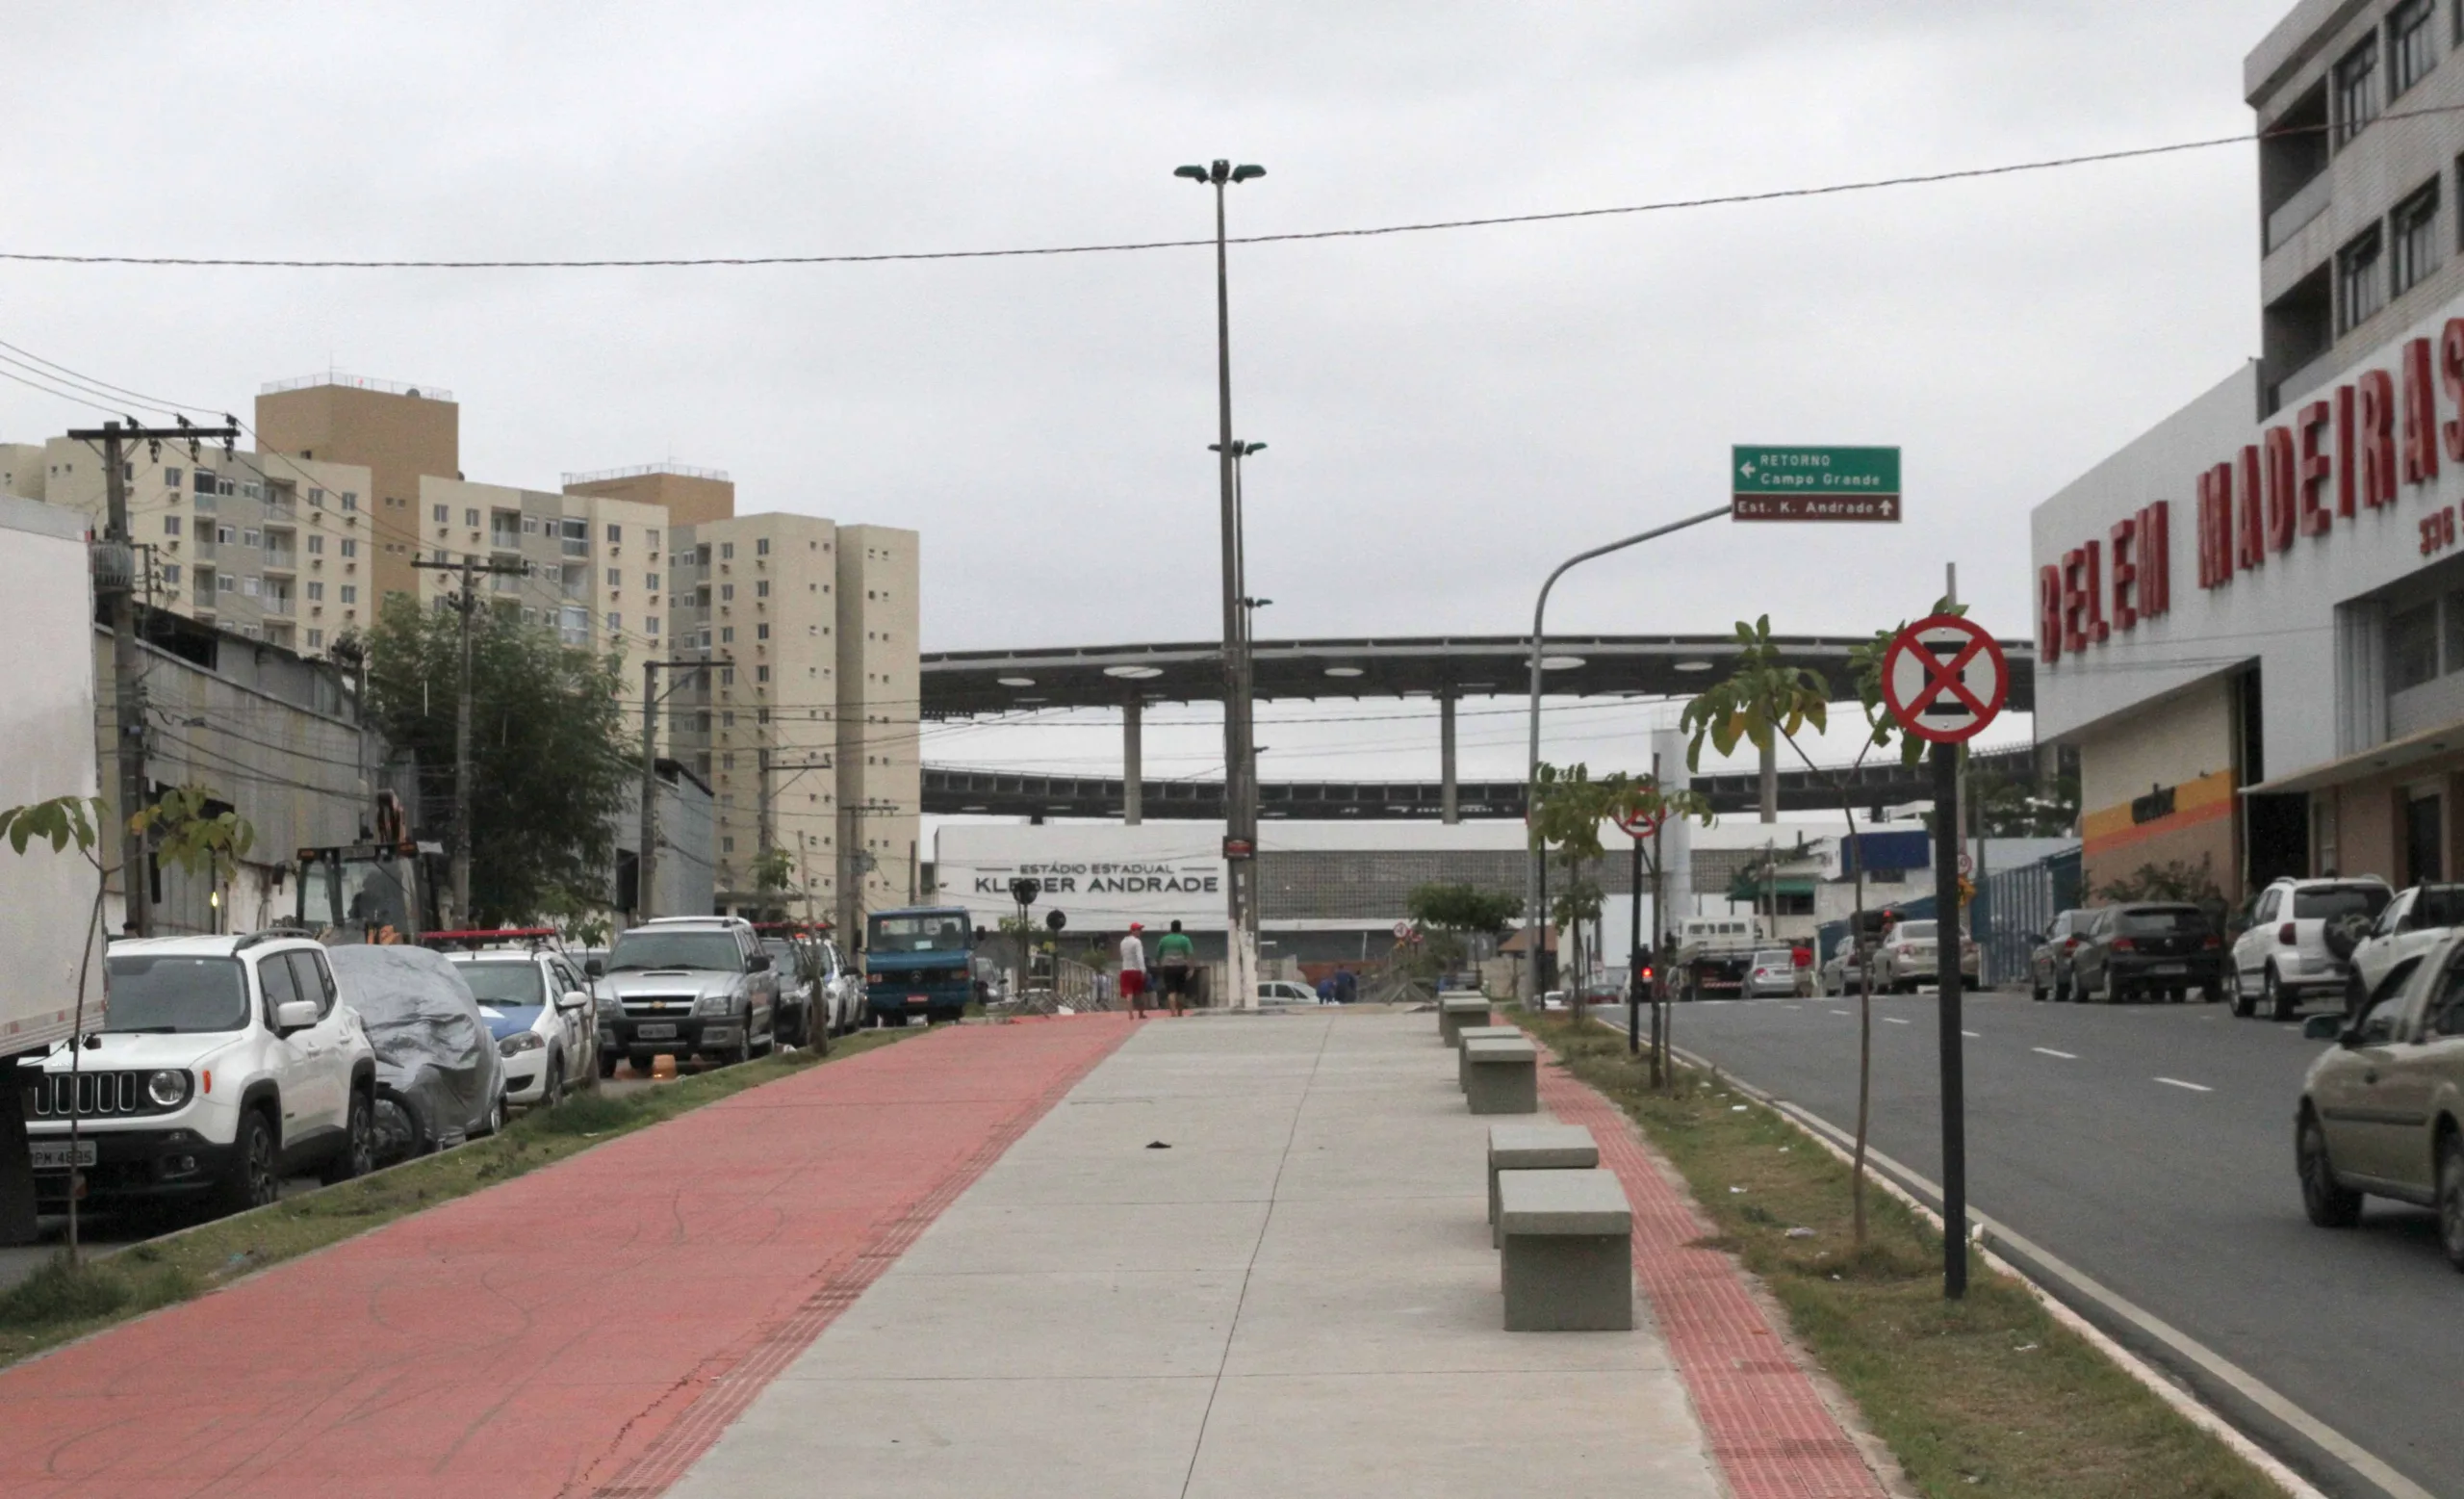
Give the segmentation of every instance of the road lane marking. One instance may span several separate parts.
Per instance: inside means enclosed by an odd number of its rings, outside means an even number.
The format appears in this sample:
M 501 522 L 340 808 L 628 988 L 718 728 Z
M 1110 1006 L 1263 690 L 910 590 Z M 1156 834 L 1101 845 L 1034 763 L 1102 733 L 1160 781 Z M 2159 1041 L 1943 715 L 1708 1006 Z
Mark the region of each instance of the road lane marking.
M 1886 1022 L 1906 1025 L 1913 1023 L 1907 1019 L 1895 1017 L 1884 1017 Z
M 2035 1047 L 2030 1049 L 2039 1053 L 2065 1060 L 2078 1060 L 2077 1054 L 2042 1047 Z
M 2214 1089 L 2208 1086 L 2166 1076 L 2156 1076 L 2153 1081 L 2182 1089 L 2203 1093 L 2212 1093 Z
M 1981 1033 L 1970 1030 L 1964 1030 L 1960 1033 L 1964 1037 L 1972 1039 L 1983 1039 Z

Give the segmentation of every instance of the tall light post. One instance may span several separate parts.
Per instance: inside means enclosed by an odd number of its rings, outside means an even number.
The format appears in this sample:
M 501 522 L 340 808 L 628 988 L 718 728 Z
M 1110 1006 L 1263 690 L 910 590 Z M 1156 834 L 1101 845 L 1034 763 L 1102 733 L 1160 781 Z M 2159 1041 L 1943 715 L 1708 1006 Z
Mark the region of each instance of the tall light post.
M 1250 748 L 1250 711 L 1245 666 L 1245 613 L 1240 578 L 1241 545 L 1237 466 L 1240 455 L 1233 434 L 1229 350 L 1228 280 L 1224 196 L 1227 187 L 1265 175 L 1265 168 L 1219 159 L 1207 167 L 1181 166 L 1173 175 L 1215 189 L 1219 342 L 1219 463 L 1221 548 L 1226 764 L 1224 858 L 1227 906 L 1227 984 L 1231 1003 L 1242 1008 L 1255 1007 L 1257 948 L 1255 888 L 1257 812 Z
M 1732 506 L 1726 504 L 1578 554 L 1558 564 L 1547 578 L 1537 597 L 1530 646 L 1527 779 L 1526 792 L 1527 823 L 1536 816 L 1537 773 L 1540 762 L 1540 737 L 1545 645 L 1545 612 L 1550 594 L 1558 579 L 1578 564 L 1730 514 Z M 1542 933 L 1546 924 L 1544 884 L 1545 847 L 1534 838 L 1527 852 L 1525 924 L 1525 957 L 1520 985 L 1522 1000 L 1527 1009 L 1537 1008 L 1540 995 L 1538 980 L 1542 955 Z M 1656 911 L 1655 921 L 1665 920 Z

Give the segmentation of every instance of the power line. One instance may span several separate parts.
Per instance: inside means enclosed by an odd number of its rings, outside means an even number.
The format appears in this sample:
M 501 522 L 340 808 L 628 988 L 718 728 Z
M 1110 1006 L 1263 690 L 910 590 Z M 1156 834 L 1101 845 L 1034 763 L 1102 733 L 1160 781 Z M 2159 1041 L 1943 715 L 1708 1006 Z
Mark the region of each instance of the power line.
M 535 270 L 746 268 L 1048 257 L 1210 247 L 1217 242 L 1211 238 L 1156 240 L 977 249 L 854 253 L 563 259 L 386 259 L 189 256 L 0 251 L 0 262 L 202 268 L 383 270 Z M 2322 129 L 2302 126 L 2301 130 L 2256 132 L 1982 167 L 1802 187 L 1651 201 L 1638 204 L 1232 237 L 1227 244 L 1253 245 L 1354 239 L 1648 214 L 1829 196 L 2060 169 L 2204 150 Z M 2464 106 L 2433 106 L 2380 115 L 2380 121 L 2464 110 Z

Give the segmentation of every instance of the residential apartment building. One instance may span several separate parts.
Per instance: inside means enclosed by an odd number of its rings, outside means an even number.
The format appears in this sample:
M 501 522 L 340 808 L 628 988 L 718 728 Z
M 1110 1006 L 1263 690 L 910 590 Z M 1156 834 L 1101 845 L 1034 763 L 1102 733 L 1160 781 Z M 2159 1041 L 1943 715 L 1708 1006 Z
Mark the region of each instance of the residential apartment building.
M 500 574 L 478 580 L 491 604 L 555 630 L 567 644 L 623 654 L 633 670 L 644 658 L 666 653 L 668 517 L 662 505 L 430 477 L 422 479 L 418 499 L 420 556 L 430 563 L 520 567 L 520 575 Z M 457 573 L 430 566 L 414 570 L 413 588 L 424 606 L 440 607 L 459 593 Z
M 450 391 L 331 373 L 267 384 L 255 401 L 255 426 L 261 447 L 295 460 L 352 463 L 369 471 L 365 513 L 370 538 L 372 603 L 380 604 L 387 595 L 419 591 L 412 563 L 421 555 L 420 488 L 424 477 L 459 478 L 458 408 Z
M 363 629 L 374 618 L 372 530 L 365 503 L 372 479 L 366 467 L 206 445 L 140 445 L 122 459 L 131 530 L 146 561 L 143 596 L 163 609 L 307 656 L 322 656 L 337 635 Z M 108 514 L 107 474 L 97 447 L 63 436 L 39 445 L 14 444 L 0 448 L 9 491 L 81 512 L 99 530 Z
M 2079 751 L 2085 883 L 2092 891 L 2151 866 L 2206 870 L 2228 897 L 2288 873 L 2379 874 L 2399 884 L 2451 878 L 2464 862 L 2464 568 L 2457 516 L 2464 506 L 2464 394 L 2450 373 L 2464 363 L 2464 12 L 2432 0 L 2300 0 L 2245 60 L 2245 93 L 2260 126 L 2260 355 L 2037 507 L 2031 518 L 2039 602 L 2038 737 Z
M 867 911 L 906 903 L 913 893 L 920 802 L 914 737 L 916 697 L 915 533 L 875 527 L 841 527 L 824 518 L 775 512 L 716 520 L 677 531 L 674 637 L 680 654 L 711 661 L 706 680 L 680 688 L 670 719 L 676 757 L 710 780 L 717 801 L 718 904 L 747 912 L 781 903 L 779 893 L 758 890 L 758 862 L 773 849 L 788 854 L 792 900 L 852 931 Z
M 666 507 L 673 526 L 680 528 L 731 518 L 735 514 L 734 485 L 726 472 L 669 462 L 588 473 L 566 473 L 561 480 L 564 493 L 631 501 Z

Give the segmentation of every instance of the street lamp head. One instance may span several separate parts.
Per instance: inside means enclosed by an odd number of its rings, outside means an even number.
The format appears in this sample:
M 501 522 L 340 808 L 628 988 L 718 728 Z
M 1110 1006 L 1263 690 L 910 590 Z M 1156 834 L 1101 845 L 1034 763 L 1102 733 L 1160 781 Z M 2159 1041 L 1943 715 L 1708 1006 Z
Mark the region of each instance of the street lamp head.
M 1266 175 L 1266 169 L 1262 166 L 1252 165 L 1241 165 L 1231 171 L 1229 180 L 1235 184 Z
M 1268 444 L 1262 441 L 1237 445 L 1236 452 L 1243 455 L 1252 454 L 1266 450 Z
M 1175 168 L 1173 174 L 1176 178 L 1188 178 L 1205 185 L 1209 180 L 1207 169 L 1201 166 L 1186 165 Z

